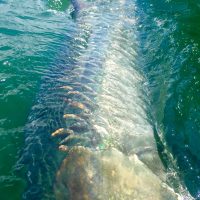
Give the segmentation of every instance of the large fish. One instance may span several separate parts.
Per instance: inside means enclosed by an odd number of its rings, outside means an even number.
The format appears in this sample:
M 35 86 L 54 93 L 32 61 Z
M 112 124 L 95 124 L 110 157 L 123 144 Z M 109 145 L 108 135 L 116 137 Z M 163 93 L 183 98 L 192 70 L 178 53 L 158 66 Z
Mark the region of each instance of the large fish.
M 72 3 L 76 13 L 76 19 L 71 25 L 71 31 L 66 42 L 66 49 L 62 50 L 59 62 L 52 68 L 51 73 L 43 78 L 40 91 L 35 105 L 32 110 L 26 129 L 25 149 L 22 158 L 27 167 L 27 188 L 22 198 L 30 200 L 34 199 L 105 200 L 113 199 L 122 200 L 145 199 L 160 200 L 171 200 L 181 198 L 166 183 L 165 169 L 158 155 L 157 148 L 153 133 L 152 127 L 147 115 L 148 111 L 148 98 L 141 69 L 137 61 L 138 55 L 137 50 L 138 46 L 137 39 L 135 8 L 134 0 L 110 0 L 87 2 L 81 2 L 73 0 Z

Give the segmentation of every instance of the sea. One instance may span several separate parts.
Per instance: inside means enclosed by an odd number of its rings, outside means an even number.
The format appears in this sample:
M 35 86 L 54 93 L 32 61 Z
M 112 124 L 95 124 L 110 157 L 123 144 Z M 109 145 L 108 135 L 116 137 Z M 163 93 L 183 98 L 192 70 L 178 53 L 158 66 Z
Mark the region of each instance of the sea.
M 180 185 L 196 200 L 200 199 L 200 2 L 196 0 L 133 0 L 135 7 L 135 25 L 137 30 L 138 58 L 137 63 L 145 78 L 144 84 L 147 89 L 151 108 L 148 114 L 154 128 L 154 135 L 160 156 L 166 168 L 170 173 L 169 182 L 178 192 Z M 51 67 L 60 60 L 55 60 L 64 47 L 65 42 L 72 29 L 71 22 L 74 12 L 69 0 L 0 0 L 0 200 L 20 200 L 26 187 L 26 181 L 23 170 L 19 169 L 18 161 L 23 150 L 25 137 L 24 128 L 33 105 L 37 97 L 42 78 L 51 72 Z

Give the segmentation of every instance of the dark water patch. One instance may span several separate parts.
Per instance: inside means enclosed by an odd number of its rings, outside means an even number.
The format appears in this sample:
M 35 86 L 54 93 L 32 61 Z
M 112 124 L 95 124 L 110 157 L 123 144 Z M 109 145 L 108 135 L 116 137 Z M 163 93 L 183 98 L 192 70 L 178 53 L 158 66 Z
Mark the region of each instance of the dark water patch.
M 16 16 L 20 19 L 25 20 L 33 20 L 38 19 L 32 16 L 24 16 L 18 15 L 20 16 Z
M 12 48 L 8 46 L 2 46 L 4 47 L 0 47 L 0 51 L 4 51 L 9 50 Z
M 140 21 L 141 40 L 143 46 L 142 50 L 144 57 L 144 68 L 149 81 L 149 86 L 152 98 L 152 105 L 154 112 L 154 116 L 157 122 L 157 129 L 156 133 L 161 140 L 164 147 L 163 152 L 172 152 L 172 160 L 166 161 L 169 167 L 173 161 L 177 172 L 183 183 L 189 191 L 196 199 L 200 199 L 199 195 L 200 185 L 200 154 L 200 150 L 199 146 L 200 142 L 200 124 L 199 119 L 200 97 L 199 83 L 200 79 L 199 72 L 200 68 L 199 55 L 200 55 L 199 18 L 200 9 L 197 1 L 183 1 L 139 1 L 140 10 L 138 14 L 143 16 Z
M 23 32 L 19 30 L 16 30 L 5 28 L 0 27 L 0 33 L 3 34 L 13 36 L 17 36 L 23 34 Z

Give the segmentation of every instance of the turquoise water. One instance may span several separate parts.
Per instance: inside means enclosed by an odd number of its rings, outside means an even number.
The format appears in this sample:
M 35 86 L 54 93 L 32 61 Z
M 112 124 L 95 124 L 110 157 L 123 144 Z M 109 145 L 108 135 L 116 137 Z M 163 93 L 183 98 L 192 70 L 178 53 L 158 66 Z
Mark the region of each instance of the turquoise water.
M 54 59 L 57 51 L 60 47 L 65 35 L 67 24 L 67 15 L 64 11 L 68 5 L 69 1 L 64 1 L 59 4 L 55 1 L 42 1 L 38 0 L 34 1 L 15 1 L 11 0 L 5 1 L 0 0 L 0 5 L 0 199 L 7 200 L 21 199 L 22 191 L 24 190 L 25 182 L 18 173 L 15 172 L 16 167 L 15 166 L 20 154 L 24 139 L 23 134 L 23 129 L 38 89 L 41 76 L 48 72 L 48 68 Z
M 200 199 L 199 195 L 200 181 L 200 118 L 199 114 L 200 104 L 200 77 L 199 73 L 200 65 L 200 23 L 200 5 L 198 1 L 188 1 L 184 0 L 168 1 L 138 0 L 136 10 L 140 55 L 138 62 L 145 73 L 147 82 L 145 84 L 148 88 L 153 112 L 149 114 L 154 124 L 155 130 L 155 134 L 162 159 L 168 169 L 176 172 L 175 177 L 180 177 L 181 182 L 196 199 Z M 23 148 L 24 140 L 24 127 L 40 86 L 40 78 L 49 73 L 49 68 L 55 64 L 56 57 L 64 46 L 63 45 L 70 31 L 71 21 L 68 9 L 69 1 L 58 1 L 32 0 L 28 1 L 0 0 L 0 199 L 5 200 L 21 199 L 26 183 L 22 176 L 23 172 L 17 170 L 16 164 Z M 171 178 L 175 188 L 179 187 L 174 179 L 173 174 Z

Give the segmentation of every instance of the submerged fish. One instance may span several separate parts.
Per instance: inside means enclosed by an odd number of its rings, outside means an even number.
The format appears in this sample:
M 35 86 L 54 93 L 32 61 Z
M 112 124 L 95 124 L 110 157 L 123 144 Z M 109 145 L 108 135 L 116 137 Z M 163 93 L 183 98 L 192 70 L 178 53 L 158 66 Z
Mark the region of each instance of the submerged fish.
M 110 0 L 82 3 L 73 0 L 74 9 L 77 13 L 71 37 L 66 43 L 66 50 L 62 59 L 56 66 L 48 77 L 44 77 L 36 104 L 32 109 L 26 129 L 25 149 L 22 158 L 27 167 L 27 188 L 24 194 L 23 199 L 59 199 L 84 200 L 124 199 L 128 200 L 137 199 L 167 200 L 180 199 L 181 197 L 177 194 L 166 184 L 165 169 L 159 157 L 152 127 L 147 115 L 148 107 L 148 97 L 143 83 L 144 78 L 137 62 L 137 34 L 135 26 L 135 6 L 133 0 Z

